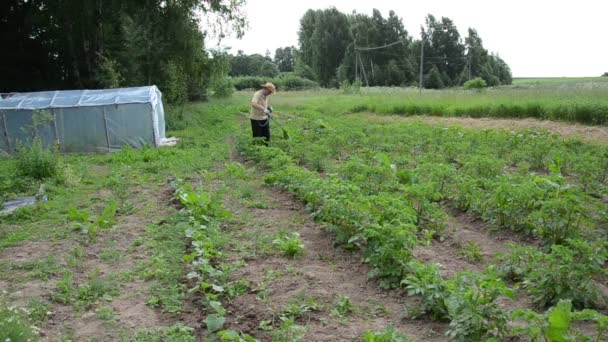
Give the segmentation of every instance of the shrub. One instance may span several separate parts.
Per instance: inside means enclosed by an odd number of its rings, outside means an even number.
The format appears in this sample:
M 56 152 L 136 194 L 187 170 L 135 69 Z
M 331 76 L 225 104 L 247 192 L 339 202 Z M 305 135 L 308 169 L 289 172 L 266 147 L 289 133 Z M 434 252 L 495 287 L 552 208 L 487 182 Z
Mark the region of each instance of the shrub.
M 319 88 L 319 84 L 311 80 L 298 76 L 293 73 L 283 73 L 278 79 L 274 79 L 273 81 L 277 87 L 281 90 L 302 90 Z
M 475 89 L 479 90 L 485 88 L 487 85 L 486 81 L 480 77 L 476 77 L 476 78 L 469 80 L 464 83 L 464 89 Z
M 351 83 L 346 80 L 342 82 L 341 87 L 341 88 L 345 94 L 359 94 L 360 92 L 361 84 L 362 86 L 361 81 L 358 80 Z
M 265 79 L 261 77 L 255 76 L 245 76 L 243 77 L 237 77 L 233 78 L 233 82 L 234 88 L 238 90 L 253 89 L 259 89 L 261 84 L 265 83 Z
M 234 91 L 234 87 L 231 79 L 227 77 L 222 77 L 214 80 L 211 85 L 211 89 L 214 97 L 219 98 L 226 98 L 232 95 Z
M 17 159 L 17 175 L 23 177 L 28 177 L 40 180 L 54 176 L 57 170 L 57 159 L 55 154 L 49 149 L 45 147 L 40 138 L 35 138 L 30 146 L 19 144 L 17 148 L 16 161 Z

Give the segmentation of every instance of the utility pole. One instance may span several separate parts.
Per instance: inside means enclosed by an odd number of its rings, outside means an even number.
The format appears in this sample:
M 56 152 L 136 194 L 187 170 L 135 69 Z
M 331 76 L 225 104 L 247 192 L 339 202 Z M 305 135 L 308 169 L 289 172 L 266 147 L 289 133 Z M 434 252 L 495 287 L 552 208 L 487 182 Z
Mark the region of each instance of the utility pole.
M 359 60 L 361 68 L 364 78 L 366 82 L 366 87 L 369 87 L 369 82 L 366 73 L 365 68 L 363 64 L 362 60 L 359 54 L 358 53 L 359 59 Z
M 423 83 L 423 72 L 424 54 L 424 50 L 425 40 L 424 33 L 421 42 L 421 47 L 420 62 L 419 81 L 419 92 L 422 93 Z

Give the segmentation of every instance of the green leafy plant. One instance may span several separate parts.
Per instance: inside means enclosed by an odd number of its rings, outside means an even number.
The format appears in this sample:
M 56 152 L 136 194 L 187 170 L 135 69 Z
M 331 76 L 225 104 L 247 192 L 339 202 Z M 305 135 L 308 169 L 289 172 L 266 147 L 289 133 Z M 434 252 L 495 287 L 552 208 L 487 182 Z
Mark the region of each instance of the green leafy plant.
M 272 332 L 272 342 L 298 342 L 303 341 L 303 337 L 306 331 L 306 328 L 295 323 L 295 320 L 292 318 L 280 317 L 281 323 L 280 328 Z
M 439 265 L 435 264 L 423 264 L 417 260 L 413 260 L 408 264 L 409 272 L 400 283 L 406 290 L 408 295 L 421 297 L 422 303 L 422 313 L 430 313 L 436 319 L 445 319 L 448 315 L 448 310 L 446 300 L 447 287 L 448 285 L 439 273 Z
M 587 309 L 580 311 L 573 311 L 572 302 L 565 300 L 560 300 L 555 306 L 549 309 L 544 313 L 540 314 L 530 310 L 519 309 L 514 311 L 510 318 L 514 321 L 524 323 L 516 325 L 512 328 L 512 333 L 517 336 L 523 336 L 533 341 L 545 342 L 554 341 L 571 341 L 575 340 L 588 341 L 602 341 L 608 339 L 608 317 L 596 311 Z M 577 329 L 575 321 L 591 321 L 595 322 L 596 331 L 594 336 L 587 335 L 588 332 Z
M 348 316 L 354 312 L 356 308 L 347 295 L 340 295 L 334 306 L 333 310 L 332 308 L 332 313 L 340 317 Z
M 486 81 L 480 77 L 476 77 L 476 78 L 469 80 L 464 83 L 464 89 L 471 89 L 480 90 L 486 87 L 487 85 Z
M 222 330 L 217 333 L 218 336 L 220 341 L 237 342 L 256 342 L 259 341 L 251 336 L 252 335 L 244 334 L 243 332 L 239 332 L 232 330 Z
M 42 141 L 38 138 L 34 138 L 30 146 L 19 144 L 17 147 L 17 152 L 15 156 L 16 160 L 17 175 L 20 177 L 29 177 L 38 180 L 43 180 L 54 176 L 57 171 L 57 155 L 43 145 Z
M 276 235 L 272 243 L 283 255 L 289 258 L 296 258 L 304 253 L 304 245 L 300 238 L 299 233 L 293 231 L 290 235 L 286 230 L 280 230 Z
M 0 339 L 3 341 L 37 341 L 39 338 L 36 327 L 32 325 L 28 318 L 28 314 L 27 310 L 11 305 L 9 305 L 8 301 L 3 294 L 0 294 Z
M 484 258 L 481 249 L 477 243 L 475 242 L 468 242 L 460 251 L 460 255 L 466 260 L 470 262 L 476 262 L 474 263 L 482 262 Z
M 508 313 L 495 302 L 499 297 L 503 296 L 514 299 L 514 294 L 500 279 L 495 269 L 489 268 L 480 274 L 476 274 L 468 272 L 459 273 L 456 278 L 451 279 L 449 286 L 452 290 L 449 296 L 445 301 L 450 319 L 449 328 L 447 334 L 450 338 L 456 338 L 460 341 L 479 341 L 492 338 L 497 339 L 502 338 L 507 332 Z
M 412 340 L 399 332 L 393 326 L 389 326 L 383 331 L 368 331 L 363 334 L 363 341 L 366 342 L 411 342 Z
M 592 244 L 582 240 L 568 240 L 568 246 L 553 245 L 550 254 L 542 254 L 530 265 L 529 273 L 524 276 L 523 284 L 530 294 L 534 303 L 540 307 L 545 307 L 556 304 L 562 299 L 571 300 L 573 306 L 577 308 L 587 308 L 595 306 L 598 302 L 600 295 L 593 280 L 595 276 L 604 274 L 604 265 L 608 257 L 608 244 L 604 241 L 599 241 Z

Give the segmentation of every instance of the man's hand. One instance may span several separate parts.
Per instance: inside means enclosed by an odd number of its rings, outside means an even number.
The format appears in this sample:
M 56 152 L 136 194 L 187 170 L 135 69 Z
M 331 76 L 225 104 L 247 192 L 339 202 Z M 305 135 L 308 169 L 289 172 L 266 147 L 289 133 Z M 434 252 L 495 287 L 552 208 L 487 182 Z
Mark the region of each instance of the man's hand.
M 264 111 L 264 114 L 269 117 L 272 117 L 271 112 L 272 114 L 271 110 L 267 109 Z

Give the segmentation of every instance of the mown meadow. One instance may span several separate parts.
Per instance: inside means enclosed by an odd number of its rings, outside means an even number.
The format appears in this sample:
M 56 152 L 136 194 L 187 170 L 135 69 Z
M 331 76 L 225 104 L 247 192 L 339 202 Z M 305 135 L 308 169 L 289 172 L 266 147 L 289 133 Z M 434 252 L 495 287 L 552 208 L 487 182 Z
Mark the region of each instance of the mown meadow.
M 247 116 L 251 92 L 239 92 L 227 99 L 167 108 L 169 134 L 182 138 L 175 148 L 124 150 L 110 155 L 60 155 L 32 148 L 0 162 L 1 196 L 4 200 L 35 192 L 44 182 L 49 200 L 0 219 L 0 263 L 3 294 L 0 312 L 1 338 L 14 338 L 7 331 L 36 340 L 40 329 L 55 340 L 94 337 L 78 335 L 80 316 L 99 323 L 111 338 L 132 341 L 160 340 L 295 341 L 319 338 L 318 326 L 348 326 L 354 322 L 367 322 L 355 339 L 364 341 L 419 340 L 498 341 L 600 341 L 608 339 L 607 295 L 608 221 L 608 142 L 589 143 L 535 129 L 523 130 L 478 129 L 398 120 L 399 116 L 412 115 L 535 118 L 600 125 L 608 123 L 608 83 L 602 79 L 565 82 L 515 80 L 513 86 L 475 91 L 454 90 L 432 91 L 393 88 L 280 92 L 271 99 L 275 112 L 270 147 L 252 141 Z M 335 302 L 312 296 L 290 297 L 284 306 L 263 317 L 248 317 L 237 304 L 239 299 L 251 296 L 256 307 L 283 300 L 277 284 L 290 275 L 298 281 L 296 268 L 307 266 L 307 251 L 315 246 L 298 222 L 285 228 L 269 226 L 267 234 L 245 235 L 255 220 L 274 211 L 273 202 L 259 194 L 288 192 L 294 202 L 303 203 L 320 230 L 324 229 L 347 258 L 362 261 L 370 281 L 388 294 L 403 295 L 403 313 L 366 315 L 359 298 L 336 294 Z M 159 314 L 154 328 L 138 326 L 134 331 L 121 303 L 129 303 L 131 287 L 144 282 L 142 305 Z M 267 272 L 262 282 L 249 267 L 280 259 L 288 260 L 289 268 Z M 397 327 L 433 326 L 427 336 L 414 329 L 400 332 L 389 325 L 381 327 L 366 324 L 383 315 Z M 19 295 L 40 281 L 47 285 L 30 298 Z M 458 264 L 440 263 L 441 251 L 465 261 Z M 35 160 L 49 166 L 48 174 L 31 173 Z M 19 259 L 13 256 L 42 247 L 49 252 Z M 464 240 L 457 229 L 465 226 L 477 240 Z M 388 122 L 362 115 L 399 115 Z M 361 269 L 333 268 L 333 272 L 347 274 Z M 484 240 L 501 246 L 500 251 L 486 248 Z M 341 263 L 323 254 L 331 265 Z

